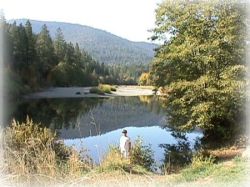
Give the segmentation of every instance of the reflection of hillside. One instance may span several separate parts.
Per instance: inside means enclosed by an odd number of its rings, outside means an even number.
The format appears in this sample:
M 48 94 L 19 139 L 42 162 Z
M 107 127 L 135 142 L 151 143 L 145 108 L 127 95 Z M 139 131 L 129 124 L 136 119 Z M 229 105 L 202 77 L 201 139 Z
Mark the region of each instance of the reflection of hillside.
M 50 99 L 26 100 L 11 106 L 8 115 L 9 120 L 13 118 L 17 119 L 19 122 L 25 120 L 27 115 L 31 117 L 33 121 L 41 123 L 41 124 L 56 130 L 60 133 L 62 138 L 73 138 L 86 137 L 92 135 L 102 134 L 116 129 L 128 126 L 135 126 L 139 127 L 148 126 L 158 126 L 156 125 L 165 126 L 165 118 L 158 101 L 153 97 L 147 96 L 149 97 L 118 97 L 107 99 L 95 98 L 73 99 Z
M 96 105 L 98 104 L 100 105 L 103 101 L 103 99 L 97 99 L 99 100 L 91 99 L 42 99 L 38 100 L 30 100 L 15 104 L 12 104 L 8 112 L 7 116 L 9 121 L 13 118 L 19 121 L 24 121 L 27 115 L 33 119 L 34 121 L 51 128 L 58 129 L 71 127 L 75 125 L 78 115 L 82 115 L 90 110 Z
M 165 116 L 158 108 L 157 113 L 152 111 L 151 105 L 143 103 L 140 101 L 139 97 L 116 97 L 116 98 L 105 100 L 102 105 L 98 105 L 89 112 L 79 117 L 78 122 L 76 128 L 72 128 L 59 130 L 61 138 L 65 139 L 69 139 L 83 137 L 87 137 L 91 135 L 103 134 L 110 131 L 120 128 L 123 128 L 129 126 L 143 127 L 144 126 L 165 126 Z M 153 108 L 157 107 L 155 103 Z

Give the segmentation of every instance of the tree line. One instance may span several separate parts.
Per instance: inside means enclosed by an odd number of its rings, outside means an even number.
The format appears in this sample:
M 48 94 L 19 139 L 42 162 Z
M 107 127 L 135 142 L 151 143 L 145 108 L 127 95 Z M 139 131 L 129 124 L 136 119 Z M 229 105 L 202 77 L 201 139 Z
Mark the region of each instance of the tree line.
M 7 89 L 10 94 L 16 96 L 25 93 L 43 88 L 58 86 L 94 86 L 100 83 L 119 84 L 136 84 L 137 78 L 144 69 L 144 65 L 133 65 L 129 66 L 121 65 L 106 65 L 95 60 L 84 50 L 79 47 L 78 43 L 67 43 L 64 38 L 63 32 L 59 27 L 56 32 L 55 38 L 53 41 L 46 25 L 44 24 L 38 34 L 34 34 L 31 23 L 28 19 L 25 25 L 20 24 L 18 26 L 15 22 L 11 24 L 6 22 L 2 16 L 1 21 L 1 27 L 3 31 L 5 42 L 4 73 L 5 71 L 6 85 Z

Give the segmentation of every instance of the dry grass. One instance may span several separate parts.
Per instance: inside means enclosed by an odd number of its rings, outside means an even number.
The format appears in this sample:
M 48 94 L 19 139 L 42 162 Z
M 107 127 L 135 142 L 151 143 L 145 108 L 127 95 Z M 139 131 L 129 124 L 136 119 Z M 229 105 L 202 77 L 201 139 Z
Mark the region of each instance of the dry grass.
M 250 175 L 250 167 L 244 167 L 250 162 L 245 159 L 236 158 L 230 162 L 215 163 L 211 158 L 206 159 L 194 158 L 192 164 L 183 170 L 179 174 L 163 175 L 158 175 L 148 171 L 144 168 L 135 164 L 131 164 L 130 159 L 122 159 L 119 150 L 115 147 L 111 147 L 103 159 L 101 165 L 93 167 L 91 161 L 87 155 L 83 156 L 78 152 L 72 148 L 67 147 L 62 143 L 58 142 L 56 134 L 47 128 L 41 128 L 31 120 L 28 117 L 25 123 L 20 123 L 15 121 L 4 131 L 0 131 L 3 133 L 1 145 L 4 152 L 1 152 L 2 157 L 0 165 L 0 182 L 1 186 L 99 186 L 191 186 L 199 186 L 201 185 L 212 186 L 216 183 L 218 187 L 224 182 L 226 187 L 230 184 L 239 186 L 241 180 L 245 180 L 244 176 Z M 224 158 L 226 154 L 230 157 L 239 153 L 234 147 L 230 149 L 224 149 L 209 151 L 213 154 Z
M 118 148 L 114 146 L 110 146 L 110 147 L 106 154 L 105 154 L 103 159 L 100 165 L 99 170 L 102 171 L 112 171 L 116 170 L 125 171 L 129 171 L 130 169 L 130 163 L 129 159 L 124 159 L 122 158 Z
M 33 123 L 33 121 L 27 118 L 26 122 L 22 123 L 17 122 L 14 120 L 10 127 L 6 128 L 3 134 L 3 162 L 1 165 L 1 169 L 5 172 L 3 172 L 11 182 L 24 184 L 32 182 L 41 183 L 45 182 L 49 184 L 57 183 L 60 181 L 65 182 L 65 180 L 78 178 L 85 172 L 90 170 L 92 166 L 88 159 L 80 157 L 79 153 L 72 148 L 67 147 L 61 143 L 57 141 L 56 134 L 49 129 L 45 128 L 40 128 L 38 124 Z
M 109 149 L 107 152 L 104 156 L 102 161 L 99 167 L 97 168 L 99 172 L 108 172 L 119 171 L 125 174 L 129 173 L 130 174 L 150 174 L 151 172 L 144 167 L 140 162 L 144 162 L 144 160 L 139 161 L 140 158 L 136 157 L 139 153 L 137 151 L 136 155 L 132 155 L 135 154 L 132 152 L 132 154 L 129 158 L 126 159 L 121 157 L 121 155 L 118 147 L 112 146 L 111 145 Z
M 207 150 L 208 153 L 212 156 L 218 159 L 219 160 L 224 160 L 231 159 L 237 156 L 241 156 L 243 152 L 246 149 L 235 147 L 237 146 L 232 146 L 228 148 L 223 148 L 212 150 Z

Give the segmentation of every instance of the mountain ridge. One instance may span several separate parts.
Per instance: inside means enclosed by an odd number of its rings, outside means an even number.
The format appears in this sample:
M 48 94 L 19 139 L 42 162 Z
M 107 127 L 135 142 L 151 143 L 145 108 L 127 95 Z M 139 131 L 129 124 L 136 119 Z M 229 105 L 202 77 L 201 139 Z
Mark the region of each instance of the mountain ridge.
M 34 33 L 39 33 L 41 29 L 42 25 L 46 24 L 52 38 L 55 38 L 56 29 L 60 27 L 64 35 L 65 41 L 74 43 L 78 43 L 81 48 L 85 50 L 98 61 L 102 63 L 109 64 L 145 64 L 145 65 L 149 64 L 152 59 L 154 55 L 154 49 L 158 46 L 152 43 L 140 41 L 131 41 L 125 38 L 116 35 L 104 30 L 76 23 L 70 23 L 55 21 L 41 21 L 28 19 L 23 18 L 24 19 L 15 19 L 9 20 L 10 24 L 16 21 L 17 25 L 21 24 L 25 24 L 27 20 L 31 22 Z

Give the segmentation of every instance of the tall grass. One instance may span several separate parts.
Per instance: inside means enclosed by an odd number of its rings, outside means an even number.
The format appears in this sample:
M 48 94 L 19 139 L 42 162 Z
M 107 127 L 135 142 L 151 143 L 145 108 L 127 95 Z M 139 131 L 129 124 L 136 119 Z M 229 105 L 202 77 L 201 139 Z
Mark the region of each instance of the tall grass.
M 81 157 L 77 151 L 70 147 L 66 147 L 62 142 L 58 141 L 56 134 L 47 128 L 41 128 L 39 124 L 34 123 L 31 119 L 27 118 L 26 122 L 20 123 L 14 120 L 11 125 L 12 126 L 6 128 L 3 134 L 3 150 L 4 166 L 5 174 L 11 174 L 14 178 L 15 181 L 30 181 L 33 175 L 40 176 L 44 176 L 48 177 L 53 180 L 57 179 L 74 178 L 79 177 L 81 174 L 90 170 L 92 166 L 89 159 Z
M 104 156 L 101 163 L 100 164 L 99 171 L 109 171 L 120 170 L 128 172 L 130 172 L 131 168 L 130 160 L 129 159 L 125 159 L 121 157 L 121 154 L 119 149 L 118 146 L 113 146 L 115 145 L 111 146 L 110 146 L 108 151 L 107 152 Z
M 185 181 L 194 181 L 200 178 L 203 178 L 208 176 L 216 169 L 217 165 L 214 164 L 215 160 L 213 157 L 209 156 L 210 157 L 205 157 L 201 155 L 198 155 L 193 157 L 191 165 L 190 165 L 185 169 L 181 171 L 181 179 Z
M 149 167 L 152 165 L 153 161 L 151 152 L 148 146 L 143 146 L 141 141 L 137 140 L 131 153 L 131 157 L 127 159 L 122 158 L 118 147 L 112 146 L 110 148 L 102 159 L 100 166 L 94 166 L 92 161 L 86 152 L 78 152 L 72 147 L 66 146 L 62 141 L 58 140 L 56 133 L 47 128 L 41 127 L 41 124 L 35 123 L 27 117 L 26 121 L 21 123 L 14 120 L 9 127 L 6 128 L 3 133 L 3 163 L 0 168 L 4 170 L 4 174 L 10 176 L 12 182 L 23 183 L 38 182 L 46 180 L 49 184 L 68 181 L 77 180 L 93 172 L 97 171 L 100 173 L 120 171 L 123 173 L 130 173 L 145 174 L 152 169 Z
M 120 170 L 131 173 L 135 173 L 140 174 L 150 172 L 154 170 L 154 166 L 155 162 L 153 158 L 153 152 L 150 145 L 144 145 L 142 140 L 139 136 L 135 141 L 135 142 L 130 153 L 130 154 L 129 158 L 124 158 L 122 157 L 119 149 L 118 146 L 110 146 L 101 163 L 100 168 L 101 171 L 109 171 Z
M 48 182 L 50 185 L 57 184 L 67 184 L 72 185 L 77 184 L 82 185 L 89 182 L 95 184 L 97 178 L 101 176 L 109 176 L 111 180 L 126 179 L 126 176 L 130 180 L 137 180 L 139 176 L 142 176 L 140 180 L 148 180 L 153 181 L 152 177 L 158 178 L 161 176 L 156 176 L 151 172 L 154 166 L 153 153 L 150 145 L 145 146 L 139 137 L 135 142 L 130 157 L 127 159 L 122 158 L 118 146 L 111 146 L 103 158 L 99 166 L 94 166 L 92 161 L 86 151 L 78 152 L 74 148 L 65 146 L 62 142 L 57 139 L 56 133 L 47 128 L 41 128 L 40 124 L 34 123 L 31 119 L 27 118 L 26 122 L 20 123 L 14 120 L 11 125 L 4 130 L 1 145 L 3 149 L 3 157 L 0 170 L 4 172 L 4 176 L 1 175 L 0 183 L 7 181 L 18 183 L 26 184 L 32 187 L 34 183 L 43 185 Z M 237 157 L 228 164 L 215 163 L 214 157 L 207 157 L 199 154 L 194 156 L 191 163 L 176 176 L 164 176 L 164 184 L 167 179 L 173 178 L 167 182 L 173 183 L 194 182 L 209 178 L 215 182 L 229 182 L 237 185 L 241 181 L 246 179 L 243 177 L 250 174 L 250 167 L 245 167 L 250 161 Z M 104 177 L 98 180 L 99 183 L 108 182 Z M 139 175 L 130 175 L 132 174 L 141 174 Z M 111 187 L 114 184 L 110 183 Z M 130 185 L 134 183 L 129 183 Z
M 180 174 L 173 180 L 177 183 L 189 182 L 194 182 L 198 183 L 204 181 L 210 181 L 208 182 L 214 186 L 240 186 L 246 181 L 246 177 L 250 174 L 250 168 L 246 166 L 249 165 L 249 161 L 240 157 L 236 157 L 233 159 L 229 161 L 219 162 L 215 162 L 215 158 L 211 156 L 203 156 L 200 154 L 193 156 L 192 163 L 189 165 L 184 169 L 180 171 Z

